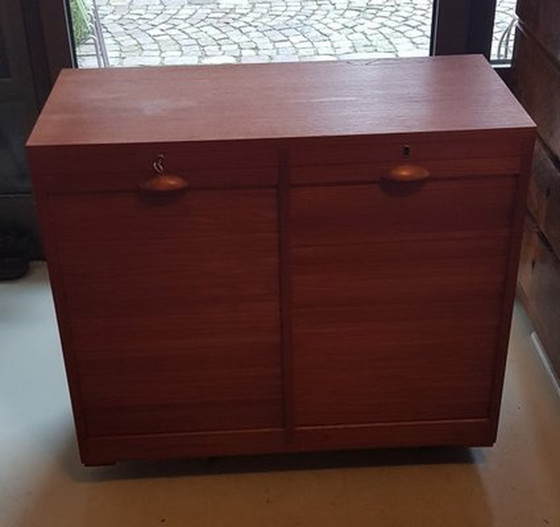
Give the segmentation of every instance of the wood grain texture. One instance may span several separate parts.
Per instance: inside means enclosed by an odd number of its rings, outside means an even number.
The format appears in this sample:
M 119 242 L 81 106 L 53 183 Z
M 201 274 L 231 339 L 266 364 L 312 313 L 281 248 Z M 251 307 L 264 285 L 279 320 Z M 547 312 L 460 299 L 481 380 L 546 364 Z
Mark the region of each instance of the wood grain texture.
M 488 417 L 493 358 L 496 351 L 497 327 L 504 288 L 503 272 L 507 261 L 507 245 L 504 240 L 492 239 L 484 241 L 422 242 L 409 244 L 405 247 L 390 243 L 368 246 L 347 245 L 298 249 L 294 257 L 294 354 L 295 359 L 296 421 L 298 425 L 382 422 L 388 421 L 477 417 Z
M 506 267 L 504 271 L 505 283 L 505 290 L 502 300 L 501 313 L 499 318 L 500 322 L 493 367 L 493 383 L 491 399 L 490 418 L 493 428 L 493 435 L 496 436 L 498 427 L 507 356 L 516 290 L 516 279 L 518 272 L 520 254 L 522 242 L 524 220 L 532 157 L 534 150 L 535 136 L 527 138 L 525 145 L 520 152 L 522 160 L 522 168 L 518 178 L 513 201 L 513 212 Z
M 457 56 L 433 58 L 339 62 L 218 66 L 90 70 L 63 70 L 29 141 L 30 146 L 48 145 L 113 144 L 244 140 L 410 133 L 451 132 L 470 130 L 532 128 L 532 123 L 482 56 Z
M 252 430 L 228 430 L 215 432 L 183 433 L 167 434 L 163 433 L 153 434 L 88 437 L 83 440 L 80 445 L 80 456 L 84 464 L 91 466 L 98 465 L 113 464 L 117 461 L 152 460 L 189 458 L 210 456 L 264 454 L 284 451 L 286 446 L 284 429 L 254 429 Z
M 527 132 L 500 132 L 488 133 L 433 134 L 414 136 L 356 138 L 303 140 L 295 142 L 255 142 L 179 144 L 168 143 L 144 146 L 140 149 L 132 145 L 73 146 L 29 149 L 29 158 L 35 174 L 41 173 L 41 179 L 35 178 L 34 187 L 48 193 L 71 193 L 136 190 L 140 183 L 153 174 L 152 164 L 159 154 L 165 154 L 165 169 L 185 178 L 190 188 L 198 189 L 236 187 L 274 186 L 278 184 L 278 151 L 290 151 L 290 177 L 292 184 L 302 184 L 380 180 L 392 167 L 405 161 L 419 163 L 426 167 L 435 178 L 462 178 L 474 175 L 514 174 L 520 172 L 520 158 L 518 153 L 526 140 Z M 411 146 L 410 156 L 403 157 L 403 147 Z
M 517 183 L 515 177 L 497 177 L 493 178 L 465 179 L 458 181 L 431 181 L 418 185 L 405 184 L 392 186 L 358 184 L 345 186 L 303 187 L 293 189 L 293 243 L 295 247 L 334 245 L 338 246 L 355 244 L 366 245 L 372 243 L 400 241 L 404 245 L 411 241 L 424 241 L 439 239 L 474 238 L 508 234 L 513 216 L 513 201 Z
M 557 257 L 541 237 L 537 226 L 528 218 L 526 224 L 519 276 L 519 281 L 524 305 L 550 360 L 556 375 L 560 376 L 560 333 L 559 329 L 560 313 L 560 263 Z
M 531 34 L 531 36 L 560 63 L 560 12 L 558 8 L 557 0 L 519 0 L 517 3 L 517 13 L 519 20 L 525 31 Z
M 28 145 L 40 209 L 82 457 L 89 464 L 135 459 L 428 444 L 491 444 L 495 438 L 520 228 L 533 124 L 481 57 L 450 57 L 393 61 L 64 72 Z M 137 192 L 138 184 L 153 173 L 152 162 L 164 153 L 166 170 L 184 176 L 190 186 L 184 195 L 157 198 Z M 404 162 L 423 165 L 432 174 L 427 181 L 395 184 L 380 181 L 390 168 Z
M 81 446 L 81 456 L 87 465 L 107 464 L 119 460 L 171 459 L 175 458 L 223 455 L 241 455 L 286 452 L 290 453 L 347 449 L 366 449 L 396 446 L 407 447 L 435 445 L 488 446 L 494 442 L 495 436 L 487 419 L 453 420 L 373 424 L 362 426 L 345 426 L 303 427 L 295 430 L 295 440 L 287 444 L 281 431 L 269 430 L 228 431 L 217 433 L 185 434 L 166 434 L 135 436 L 96 437 L 85 440 Z
M 34 177 L 34 189 L 52 193 L 69 193 L 111 191 L 136 191 L 140 184 L 154 173 L 153 163 L 161 153 L 165 156 L 165 170 L 183 176 L 191 189 L 206 188 L 276 186 L 278 177 L 278 155 L 275 146 L 257 143 L 251 144 L 225 144 L 219 143 L 187 144 L 157 143 L 140 147 L 133 145 L 111 145 L 69 146 L 27 149 L 34 175 L 41 174 L 40 178 Z
M 526 308 L 556 372 L 560 373 L 560 304 L 559 300 L 560 282 L 560 266 L 558 262 L 560 250 L 560 114 L 560 33 L 558 29 L 560 14 L 556 0 L 519 0 L 517 7 L 519 18 L 517 37 L 512 66 L 512 85 L 514 92 L 537 123 L 540 141 L 537 145 L 528 197 L 528 207 L 531 217 L 525 232 L 519 276 L 520 287 Z
M 440 162 L 440 170 L 445 165 L 446 169 L 455 172 L 459 171 L 460 163 L 478 163 L 471 166 L 483 171 L 484 162 L 489 163 L 493 159 L 507 163 L 504 159 L 512 158 L 519 161 L 519 151 L 527 130 L 478 130 L 449 133 L 437 133 L 376 135 L 365 137 L 311 138 L 302 139 L 293 144 L 291 150 L 291 165 L 295 168 L 311 166 L 340 166 L 369 164 L 374 169 L 378 164 L 401 162 L 405 159 L 413 163 Z
M 296 444 L 301 446 L 302 450 L 322 450 L 390 447 L 462 445 L 460 446 L 489 446 L 494 443 L 496 436 L 489 419 L 461 419 L 455 420 L 447 419 L 439 421 L 421 421 L 382 423 L 348 426 L 305 426 L 296 428 Z
M 560 71 L 558 63 L 554 62 L 551 58 L 530 35 L 519 29 L 516 34 L 516 44 L 512 61 L 511 87 L 516 96 L 537 124 L 540 136 L 554 154 L 560 158 L 560 96 Z
M 81 382 L 80 387 L 89 435 L 281 427 L 281 394 L 278 295 L 278 260 L 276 200 L 274 191 L 193 192 L 173 201 L 145 202 L 136 194 L 64 196 L 53 199 L 52 208 L 57 235 L 56 249 L 64 278 L 67 308 L 71 314 L 72 352 Z
M 386 175 L 403 158 L 394 158 L 389 161 L 373 164 L 369 163 L 355 164 L 353 162 L 329 165 L 323 164 L 293 167 L 292 176 L 295 185 L 309 185 L 320 184 L 376 182 L 382 180 Z M 513 156 L 505 158 L 487 158 L 444 160 L 432 159 L 420 161 L 421 165 L 429 171 L 431 175 L 430 179 L 462 179 L 477 175 L 483 175 L 516 174 L 520 172 L 519 158 Z
M 382 422 L 399 420 L 488 417 L 501 306 L 504 292 L 515 184 L 515 178 L 494 178 L 456 183 L 430 182 L 410 195 L 387 193 L 378 185 L 295 189 L 293 200 L 294 263 L 293 268 L 295 383 L 298 425 Z M 476 204 L 476 211 L 462 208 L 467 203 Z
M 549 244 L 556 255 L 560 255 L 560 170 L 553 161 L 549 152 L 538 142 L 535 154 L 531 182 L 528 195 L 528 209 Z
M 538 228 L 534 222 L 530 215 L 526 215 L 524 225 L 522 250 L 520 256 L 520 262 L 518 274 L 518 284 L 525 296 L 525 300 L 534 297 L 533 287 L 534 283 L 533 278 L 533 269 L 536 264 L 536 257 L 540 245 L 539 241 Z

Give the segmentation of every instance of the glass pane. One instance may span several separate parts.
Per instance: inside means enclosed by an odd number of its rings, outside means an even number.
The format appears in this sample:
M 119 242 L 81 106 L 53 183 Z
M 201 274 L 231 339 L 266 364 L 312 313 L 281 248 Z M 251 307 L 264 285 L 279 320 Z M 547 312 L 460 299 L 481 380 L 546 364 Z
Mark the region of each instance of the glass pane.
M 25 142 L 25 136 L 20 117 L 21 107 L 20 103 L 0 103 L 0 194 L 30 192 L 30 183 L 27 172 L 27 166 L 24 146 Z
M 497 0 L 495 19 L 492 43 L 491 58 L 493 62 L 510 62 L 513 50 L 513 42 L 515 34 L 515 25 L 516 19 L 515 10 L 517 0 Z
M 427 56 L 429 52 L 433 0 L 69 0 L 72 8 L 74 33 L 76 38 L 78 62 L 80 67 L 234 63 L 304 61 L 412 56 Z

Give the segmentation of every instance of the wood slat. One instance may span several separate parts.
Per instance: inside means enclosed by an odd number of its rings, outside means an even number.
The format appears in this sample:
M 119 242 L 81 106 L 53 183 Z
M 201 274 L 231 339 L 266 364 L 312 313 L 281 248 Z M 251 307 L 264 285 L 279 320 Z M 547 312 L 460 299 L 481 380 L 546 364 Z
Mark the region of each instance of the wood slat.
M 135 194 L 64 196 L 51 199 L 52 222 L 56 233 L 57 258 L 64 285 L 65 304 L 72 341 L 66 348 L 80 379 L 80 392 L 89 436 L 122 434 L 281 427 L 282 418 L 281 358 L 279 328 L 277 216 L 275 190 L 195 192 L 175 200 L 146 204 Z
M 296 422 L 300 425 L 382 422 L 399 420 L 488 417 L 500 311 L 505 284 L 503 276 L 506 267 L 509 242 L 505 239 L 488 239 L 420 242 L 401 245 L 397 242 L 374 244 L 366 246 L 351 245 L 298 248 L 294 254 L 294 348 L 296 401 Z
M 403 184 L 386 187 L 379 185 L 358 185 L 323 187 L 299 187 L 292 190 L 292 216 L 293 242 L 295 246 L 307 246 L 361 244 L 398 240 L 404 244 L 408 241 L 422 239 L 486 236 L 490 233 L 503 234 L 509 230 L 513 216 L 513 206 L 517 180 L 513 177 L 486 178 L 458 181 L 428 181 L 424 184 Z
M 464 419 L 460 420 L 426 421 L 395 423 L 378 423 L 366 425 L 350 426 L 315 426 L 297 427 L 296 432 L 296 440 L 303 450 L 330 450 L 334 448 L 354 449 L 358 448 L 426 446 L 430 445 L 441 446 L 445 445 L 478 446 L 490 446 L 497 436 L 488 419 Z
M 291 166 L 297 169 L 309 166 L 351 165 L 396 162 L 401 162 L 405 157 L 410 162 L 438 161 L 449 163 L 451 169 L 460 159 L 467 163 L 477 160 L 482 168 L 482 159 L 486 160 L 512 157 L 518 158 L 519 149 L 526 136 L 525 131 L 484 130 L 473 132 L 438 133 L 383 135 L 377 134 L 365 137 L 320 138 L 306 139 L 295 142 L 291 150 Z
M 528 217 L 525 228 L 519 275 L 519 283 L 521 288 L 524 304 L 542 342 L 556 374 L 560 377 L 560 333 L 559 329 L 560 313 L 560 264 L 557 257 L 540 237 L 538 228 Z
M 179 144 L 159 143 L 138 147 L 134 145 L 107 145 L 37 148 L 27 150 L 34 177 L 34 185 L 37 190 L 52 193 L 77 193 L 107 191 L 136 191 L 142 182 L 154 175 L 153 163 L 160 154 L 165 156 L 164 167 L 167 172 L 182 176 L 191 188 L 256 187 L 276 185 L 278 177 L 278 154 L 273 145 L 256 144 Z
M 545 54 L 539 44 L 529 35 L 522 30 L 518 30 L 516 34 L 516 44 L 512 61 L 511 87 L 514 93 L 537 124 L 539 135 L 556 156 L 560 158 L 560 96 L 560 69 L 557 63 L 553 62 L 549 56 Z
M 546 151 L 539 141 L 536 148 L 528 197 L 528 209 L 556 255 L 560 255 L 560 172 L 552 160 L 547 150 Z
M 85 465 L 98 465 L 111 464 L 117 461 L 152 460 L 172 459 L 228 455 L 250 455 L 279 452 L 285 450 L 285 434 L 283 429 L 257 429 L 253 430 L 227 430 L 219 432 L 160 434 L 125 435 L 106 437 L 86 437 L 80 444 L 80 457 Z
M 355 159 L 349 159 L 347 164 L 300 166 L 293 167 L 291 171 L 293 181 L 295 185 L 371 182 L 379 182 L 396 166 L 404 164 L 416 164 L 429 171 L 430 179 L 450 179 L 467 178 L 475 176 L 509 175 L 519 173 L 521 169 L 519 157 L 487 158 L 482 158 L 469 159 L 465 158 L 449 159 L 407 159 L 395 156 L 392 160 L 380 162 L 357 164 Z
M 495 441 L 495 432 L 487 419 L 455 420 L 373 424 L 365 426 L 329 427 L 303 427 L 296 429 L 296 441 L 286 445 L 282 430 L 255 430 L 197 434 L 167 434 L 135 436 L 98 437 L 90 438 L 82 442 L 80 452 L 85 463 L 91 465 L 112 463 L 116 460 L 161 459 L 223 455 L 240 455 L 285 452 L 303 452 L 348 449 L 366 449 L 396 446 L 458 445 L 489 446 Z
M 404 185 L 388 189 L 378 185 L 294 188 L 292 197 L 294 333 L 296 421 L 298 426 L 422 419 L 489 417 L 491 396 L 510 243 L 510 230 L 517 188 L 517 179 L 505 177 L 454 181 L 435 181 L 416 188 Z

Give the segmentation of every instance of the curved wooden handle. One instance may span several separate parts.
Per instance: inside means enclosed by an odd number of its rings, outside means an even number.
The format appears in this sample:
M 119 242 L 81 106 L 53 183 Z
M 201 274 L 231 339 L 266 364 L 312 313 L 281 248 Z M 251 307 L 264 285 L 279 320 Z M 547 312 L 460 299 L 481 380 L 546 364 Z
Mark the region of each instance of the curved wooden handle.
M 430 175 L 429 171 L 423 167 L 418 165 L 403 164 L 391 168 L 385 177 L 385 179 L 396 182 L 412 182 L 421 181 L 427 179 Z
M 153 164 L 155 175 L 145 180 L 139 185 L 142 190 L 155 193 L 172 193 L 186 189 L 188 185 L 186 180 L 183 177 L 165 172 L 163 165 L 165 155 L 159 154 Z
M 159 174 L 147 179 L 140 184 L 141 189 L 148 192 L 161 193 L 165 193 L 174 192 L 186 189 L 188 185 L 185 179 L 180 176 L 166 173 Z

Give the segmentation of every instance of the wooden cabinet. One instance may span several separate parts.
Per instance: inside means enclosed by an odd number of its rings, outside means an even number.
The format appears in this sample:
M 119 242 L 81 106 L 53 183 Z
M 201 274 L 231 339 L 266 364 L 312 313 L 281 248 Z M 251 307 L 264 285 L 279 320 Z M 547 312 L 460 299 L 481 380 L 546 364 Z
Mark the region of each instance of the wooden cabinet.
M 147 458 L 430 444 L 491 444 L 495 438 L 520 241 L 522 214 L 534 126 L 481 57 L 450 57 L 399 61 L 180 68 L 155 70 L 64 71 L 30 140 L 29 147 L 82 457 L 85 464 Z M 179 175 L 189 183 L 185 191 L 139 190 L 146 178 L 157 177 L 151 163 L 164 153 L 166 174 Z M 400 75 L 407 68 L 424 82 L 405 81 Z M 461 98 L 462 113 L 446 113 Z M 400 96 L 405 106 L 391 110 Z M 102 98 L 94 83 L 110 95 Z M 381 90 L 387 84 L 397 92 Z
M 555 0 L 519 0 L 517 5 L 518 19 L 515 50 L 512 60 L 511 88 L 538 125 L 538 140 L 534 158 L 527 210 L 527 230 L 524 240 L 522 267 L 519 278 L 521 297 L 533 325 L 537 332 L 555 375 L 560 378 L 560 296 L 558 292 L 560 288 L 560 100 L 558 96 L 560 89 L 560 11 Z

